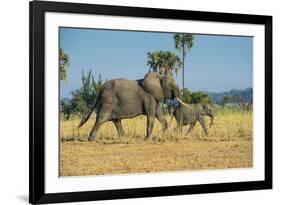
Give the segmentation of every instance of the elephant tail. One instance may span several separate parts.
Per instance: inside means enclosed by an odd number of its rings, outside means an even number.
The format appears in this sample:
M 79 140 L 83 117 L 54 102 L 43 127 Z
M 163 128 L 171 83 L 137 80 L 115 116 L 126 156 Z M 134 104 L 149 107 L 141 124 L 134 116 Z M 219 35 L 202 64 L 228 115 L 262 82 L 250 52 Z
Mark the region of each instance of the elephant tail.
M 87 114 L 84 115 L 81 120 L 79 126 L 78 124 L 78 128 L 79 128 L 85 124 L 88 120 L 96 107 L 99 101 L 100 95 L 101 94 L 99 94 L 96 101 L 94 105 Z

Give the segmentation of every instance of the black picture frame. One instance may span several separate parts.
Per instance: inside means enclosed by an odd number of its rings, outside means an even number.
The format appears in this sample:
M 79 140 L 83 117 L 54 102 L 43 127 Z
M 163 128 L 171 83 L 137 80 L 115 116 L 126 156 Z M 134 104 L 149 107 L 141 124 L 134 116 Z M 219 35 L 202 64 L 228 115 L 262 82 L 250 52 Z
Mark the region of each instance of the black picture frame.
M 30 91 L 30 120 L 30 137 L 29 150 L 30 154 L 29 175 L 29 202 L 35 204 L 82 201 L 101 200 L 131 198 L 177 195 L 207 193 L 251 190 L 272 189 L 272 16 L 253 15 L 194 11 L 177 10 L 115 6 L 111 6 L 86 4 L 38 1 L 32 1 L 29 6 L 30 18 L 29 40 L 30 44 L 30 75 Z M 45 193 L 45 167 L 44 163 L 45 155 L 44 137 L 45 129 L 45 73 L 44 66 L 45 62 L 44 55 L 44 16 L 45 12 L 79 13 L 84 14 L 92 14 L 116 16 L 144 17 L 170 19 L 194 20 L 214 22 L 240 23 L 265 25 L 265 125 L 265 180 L 261 181 L 255 181 L 227 183 L 190 185 L 144 188 L 125 189 L 100 191 L 86 191 L 66 193 Z

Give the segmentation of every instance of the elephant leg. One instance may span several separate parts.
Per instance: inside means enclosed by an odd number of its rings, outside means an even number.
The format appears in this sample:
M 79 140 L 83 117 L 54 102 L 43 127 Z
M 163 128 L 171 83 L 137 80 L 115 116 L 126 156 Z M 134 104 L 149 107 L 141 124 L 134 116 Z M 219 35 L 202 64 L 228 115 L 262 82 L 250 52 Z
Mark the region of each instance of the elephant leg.
M 97 120 L 94 125 L 90 132 L 88 139 L 88 141 L 92 141 L 95 140 L 97 134 L 101 124 L 103 124 Z
M 207 129 L 204 117 L 199 117 L 199 121 L 203 129 L 204 129 L 205 135 L 208 135 L 208 129 Z
M 153 116 L 148 116 L 147 119 L 147 134 L 146 139 L 151 138 L 152 134 L 153 127 L 154 125 L 155 117 Z
M 154 98 L 150 96 L 144 104 L 147 118 L 147 126 L 146 131 L 147 131 L 146 135 L 146 139 L 151 138 L 152 134 L 152 132 L 157 111 L 157 103 Z
M 182 132 L 183 124 L 181 122 L 177 122 L 177 126 L 176 130 L 179 132 Z
M 191 123 L 188 131 L 187 134 L 191 133 L 193 129 L 195 126 L 196 122 L 192 123 Z
M 176 122 L 177 124 L 176 128 L 173 129 L 176 131 L 180 130 L 179 129 L 179 122 L 178 121 Z
M 90 132 L 89 136 L 88 141 L 92 141 L 95 140 L 96 137 L 99 129 L 102 124 L 107 121 L 108 121 L 109 118 L 111 114 L 111 110 L 112 111 L 110 107 L 112 106 L 105 106 L 103 107 L 102 107 L 96 118 L 96 121 L 93 127 Z
M 125 134 L 125 133 L 122 126 L 121 121 L 121 119 L 114 119 L 113 122 L 118 132 L 119 137 L 123 137 Z
M 178 121 L 177 126 L 178 132 L 179 130 L 182 134 L 183 124 L 183 119 L 180 115 L 179 122 Z
M 168 128 L 168 124 L 165 118 L 164 119 L 163 108 L 162 110 L 161 105 L 162 104 L 158 103 L 156 112 L 156 117 L 160 122 L 162 125 L 164 130 L 166 130 Z

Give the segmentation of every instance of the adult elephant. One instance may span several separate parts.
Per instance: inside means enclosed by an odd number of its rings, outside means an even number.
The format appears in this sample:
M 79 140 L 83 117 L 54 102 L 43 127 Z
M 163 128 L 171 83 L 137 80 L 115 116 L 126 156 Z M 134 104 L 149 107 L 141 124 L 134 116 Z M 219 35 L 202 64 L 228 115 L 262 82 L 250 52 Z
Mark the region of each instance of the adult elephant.
M 174 79 L 171 75 L 166 75 L 162 76 L 155 72 L 150 72 L 145 75 L 144 79 L 139 80 L 115 79 L 106 82 L 101 89 L 99 95 L 95 104 L 89 113 L 82 118 L 79 127 L 81 127 L 89 118 L 96 107 L 97 112 L 96 121 L 89 135 L 88 141 L 95 140 L 99 129 L 102 124 L 107 121 L 112 121 L 116 127 L 120 137 L 124 135 L 124 131 L 121 123 L 121 119 L 130 118 L 140 115 L 147 115 L 147 123 L 146 138 L 150 138 L 152 133 L 155 117 L 159 120 L 165 129 L 167 130 L 168 124 L 164 117 L 160 103 L 167 99 L 177 98 L 182 103 L 183 103 L 180 99 L 180 91 Z
M 206 126 L 205 120 L 205 116 L 207 116 L 211 117 L 210 128 L 212 125 L 214 120 L 215 114 L 214 108 L 211 105 L 207 104 L 197 103 L 195 104 L 190 104 L 184 107 L 180 105 L 173 113 L 173 115 L 175 118 L 177 122 L 177 127 L 182 133 L 182 127 L 186 125 L 190 124 L 189 130 L 188 130 L 187 134 L 189 134 L 193 129 L 198 120 L 203 129 L 206 135 L 208 135 L 208 130 Z

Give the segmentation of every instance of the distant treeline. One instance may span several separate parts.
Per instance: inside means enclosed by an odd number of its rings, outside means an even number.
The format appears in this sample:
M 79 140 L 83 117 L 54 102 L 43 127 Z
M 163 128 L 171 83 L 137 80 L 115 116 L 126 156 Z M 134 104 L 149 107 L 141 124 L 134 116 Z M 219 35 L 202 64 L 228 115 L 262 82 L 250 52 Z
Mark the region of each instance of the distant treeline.
M 223 105 L 227 104 L 236 103 L 241 100 L 243 99 L 246 102 L 252 102 L 253 100 L 253 89 L 251 88 L 248 88 L 244 89 L 233 89 L 227 92 L 207 92 L 211 99 L 215 104 Z
M 184 102 L 190 104 L 199 103 L 212 104 L 217 106 L 215 107 L 219 107 L 238 108 L 246 111 L 252 109 L 253 99 L 253 89 L 251 88 L 247 88 L 243 90 L 235 89 L 233 89 L 227 92 L 213 92 L 199 91 L 193 92 L 187 88 L 184 88 L 182 94 L 183 92 L 183 100 Z M 168 103 L 172 106 L 177 106 L 177 101 L 171 101 Z

